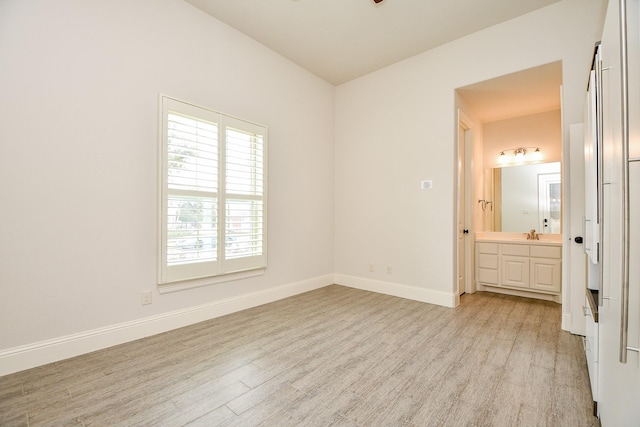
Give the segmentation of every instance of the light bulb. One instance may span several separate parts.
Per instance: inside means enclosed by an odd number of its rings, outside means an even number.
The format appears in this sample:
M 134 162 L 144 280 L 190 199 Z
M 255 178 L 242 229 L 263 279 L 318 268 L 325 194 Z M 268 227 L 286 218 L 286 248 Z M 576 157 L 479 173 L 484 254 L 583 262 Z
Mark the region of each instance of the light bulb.
M 498 160 L 498 164 L 504 164 L 508 162 L 508 158 L 504 151 L 501 151 Z
M 543 159 L 543 156 L 541 150 L 538 148 L 536 148 L 533 154 L 532 159 L 535 161 L 539 161 Z

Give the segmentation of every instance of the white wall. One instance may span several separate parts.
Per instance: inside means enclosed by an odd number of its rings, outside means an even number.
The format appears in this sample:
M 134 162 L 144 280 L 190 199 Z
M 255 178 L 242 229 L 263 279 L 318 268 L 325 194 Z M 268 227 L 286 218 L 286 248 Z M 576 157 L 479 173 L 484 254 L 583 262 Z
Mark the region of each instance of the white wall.
M 601 0 L 567 0 L 446 45 L 335 88 L 180 0 L 58 0 L 0 0 L 0 145 L 2 219 L 0 223 L 0 374 L 157 331 L 332 282 L 334 275 L 342 283 L 451 306 L 454 286 L 455 88 L 557 60 L 563 60 L 565 124 L 581 121 L 584 84 L 603 9 Z M 161 295 L 156 290 L 157 168 L 157 93 L 163 93 L 269 126 L 269 267 L 262 277 Z M 153 305 L 140 306 L 140 292 L 153 290 Z M 419 190 L 421 179 L 434 179 L 434 189 Z
M 563 124 L 581 122 L 585 86 L 594 44 L 598 40 L 606 0 L 564 0 L 545 8 L 452 42 L 338 87 L 336 91 L 336 162 L 335 166 L 336 218 L 336 277 L 339 282 L 398 294 L 405 292 L 450 305 L 455 304 L 455 260 L 457 228 L 455 221 L 456 155 L 455 88 L 559 60 L 563 63 Z M 434 185 L 431 190 L 420 190 L 421 179 L 433 179 Z M 386 274 L 386 265 L 393 265 L 392 274 Z M 370 263 L 377 265 L 374 272 L 367 271 Z M 568 139 L 568 126 L 563 136 Z
M 120 0 L 98 1 L 74 0 L 1 0 L 0 5 L 0 145 L 0 201 L 0 365 L 36 347 L 54 354 L 55 340 L 74 341 L 85 339 L 89 330 L 106 336 L 113 326 L 148 324 L 143 319 L 162 320 L 166 329 L 178 325 L 165 317 L 207 305 L 209 310 L 181 321 L 188 322 L 216 311 L 216 303 L 232 301 L 235 309 L 244 306 L 235 299 L 276 289 L 262 300 L 282 296 L 288 292 L 277 287 L 291 286 L 293 292 L 332 283 L 333 268 L 333 163 L 334 87 L 181 0 Z M 262 277 L 161 295 L 156 290 L 158 93 L 166 94 L 269 126 L 268 268 Z M 142 306 L 140 300 L 141 290 L 153 290 L 153 305 Z M 90 345 L 97 347 L 121 338 L 108 338 Z M 139 331 L 129 331 L 129 338 L 136 338 Z
M 562 119 L 560 110 L 546 112 L 483 123 L 482 130 L 483 141 L 477 141 L 475 145 L 482 144 L 483 155 L 477 165 L 478 166 L 475 181 L 485 185 L 476 194 L 475 200 L 482 199 L 494 199 L 491 182 L 484 182 L 491 168 L 502 167 L 498 162 L 499 153 L 510 148 L 527 147 L 536 147 L 541 148 L 542 162 L 562 162 Z M 494 205 L 495 210 L 491 209 L 482 211 L 477 204 L 474 210 L 484 218 L 483 225 L 479 230 L 494 230 L 494 215 L 499 207 Z M 525 223 L 534 222 L 535 226 L 525 225 L 512 229 L 502 229 L 502 231 L 527 231 L 533 228 L 539 229 L 536 218 L 530 217 Z M 508 198 L 502 200 L 502 212 L 504 212 L 504 205 Z M 508 156 L 512 156 L 514 152 L 508 152 Z M 538 197 L 536 191 L 535 196 L 536 202 Z M 491 189 L 489 193 L 485 188 Z
M 541 149 L 543 162 L 560 162 L 562 158 L 562 131 L 561 114 L 559 110 L 547 112 L 484 123 L 483 128 L 483 144 L 484 154 L 482 168 L 489 168 L 500 167 L 498 160 L 500 152 L 509 148 L 530 147 L 537 147 Z M 533 154 L 530 150 L 527 155 Z

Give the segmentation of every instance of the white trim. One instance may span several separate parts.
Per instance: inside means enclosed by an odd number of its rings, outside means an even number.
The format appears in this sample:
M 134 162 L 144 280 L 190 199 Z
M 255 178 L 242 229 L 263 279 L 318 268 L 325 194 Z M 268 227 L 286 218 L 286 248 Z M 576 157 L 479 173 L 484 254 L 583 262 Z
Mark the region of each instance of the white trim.
M 474 274 L 474 242 L 475 228 L 473 220 L 473 211 L 475 207 L 473 203 L 474 151 L 474 123 L 461 108 L 457 108 L 456 124 L 455 167 L 456 172 L 455 179 L 456 198 L 455 203 L 455 220 L 454 243 L 455 250 L 454 257 L 455 261 L 454 272 L 454 285 L 457 291 L 455 306 L 459 305 L 460 299 L 458 286 L 460 262 L 459 257 L 459 227 L 461 213 L 464 217 L 463 224 L 469 231 L 468 235 L 462 239 L 465 249 L 464 271 L 465 277 L 465 292 L 472 293 L 476 291 L 473 285 L 475 281 Z M 461 127 L 464 131 L 464 139 L 462 143 L 464 151 L 464 164 L 461 165 L 464 172 L 464 194 L 460 194 L 459 170 L 460 164 L 460 142 L 459 138 Z M 464 198 L 464 212 L 460 211 L 460 198 Z
M 413 286 L 374 280 L 358 277 L 340 274 L 335 274 L 335 283 L 341 285 L 358 289 L 389 295 L 417 301 L 453 308 L 456 303 L 456 291 L 452 292 L 447 292 L 439 291 Z
M 7 349 L 0 352 L 0 376 L 46 364 L 124 343 L 200 322 L 261 305 L 333 284 L 334 278 L 332 274 L 322 276 L 233 297 L 200 305 L 118 324 Z
M 203 278 L 164 284 L 158 286 L 158 293 L 163 294 L 170 293 L 190 289 L 218 284 L 260 276 L 265 274 L 266 268 L 259 268 L 254 270 L 250 270 Z
M 569 312 L 564 312 L 562 313 L 561 322 L 561 329 L 569 332 L 574 333 L 572 330 L 572 314 Z

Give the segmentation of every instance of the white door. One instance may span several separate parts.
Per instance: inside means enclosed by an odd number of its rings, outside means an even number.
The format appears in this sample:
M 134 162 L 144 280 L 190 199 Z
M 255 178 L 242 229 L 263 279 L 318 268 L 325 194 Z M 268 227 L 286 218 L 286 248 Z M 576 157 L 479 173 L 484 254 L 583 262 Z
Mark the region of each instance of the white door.
M 460 124 L 458 138 L 458 168 L 459 198 L 458 225 L 458 294 L 461 295 L 466 292 L 466 244 L 465 237 L 468 231 L 465 224 L 466 200 L 466 187 L 465 183 L 466 179 L 465 168 L 466 163 L 465 150 L 465 129 Z
M 575 237 L 584 237 L 585 195 L 584 134 L 584 124 L 575 124 L 570 126 L 570 155 L 569 186 L 567 190 L 568 208 L 564 213 L 570 217 L 569 228 L 566 232 L 570 238 L 569 242 L 563 245 L 563 250 L 567 255 L 563 273 L 566 277 L 567 288 L 563 292 L 563 320 L 570 323 L 563 323 L 563 329 L 568 330 L 574 334 L 585 335 L 586 331 L 586 325 L 583 313 L 583 307 L 585 303 L 586 281 L 586 256 L 584 250 L 584 243 L 577 243 Z
M 638 426 L 640 415 L 640 328 L 640 236 L 640 164 L 634 161 L 629 168 L 629 185 L 631 232 L 629 237 L 630 249 L 628 306 L 624 303 L 625 290 L 624 248 L 627 240 L 622 232 L 624 220 L 624 165 L 621 147 L 624 142 L 622 125 L 625 115 L 621 110 L 623 88 L 620 70 L 621 34 L 619 5 L 624 4 L 627 10 L 628 74 L 628 94 L 629 154 L 630 158 L 640 157 L 640 33 L 640 6 L 638 0 L 627 0 L 623 2 L 609 2 L 602 40 L 603 58 L 603 68 L 616 71 L 605 72 L 603 77 L 604 131 L 604 187 L 603 198 L 605 207 L 602 261 L 604 271 L 602 287 L 603 301 L 599 309 L 598 409 L 603 426 Z M 628 309 L 628 322 L 623 321 L 623 307 Z M 626 346 L 636 350 L 627 350 L 623 338 L 627 338 Z M 627 357 L 626 364 L 621 360 L 623 356 Z

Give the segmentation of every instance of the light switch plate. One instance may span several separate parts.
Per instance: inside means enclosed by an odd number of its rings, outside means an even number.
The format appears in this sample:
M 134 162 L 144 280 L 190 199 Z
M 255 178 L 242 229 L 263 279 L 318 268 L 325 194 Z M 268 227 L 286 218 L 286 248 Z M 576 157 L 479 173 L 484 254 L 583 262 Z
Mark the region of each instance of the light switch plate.
M 424 180 L 422 181 L 421 182 L 421 189 L 431 189 L 433 186 L 433 181 L 431 180 Z

